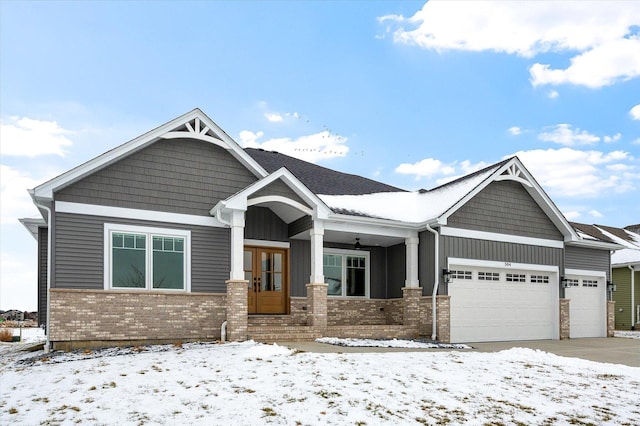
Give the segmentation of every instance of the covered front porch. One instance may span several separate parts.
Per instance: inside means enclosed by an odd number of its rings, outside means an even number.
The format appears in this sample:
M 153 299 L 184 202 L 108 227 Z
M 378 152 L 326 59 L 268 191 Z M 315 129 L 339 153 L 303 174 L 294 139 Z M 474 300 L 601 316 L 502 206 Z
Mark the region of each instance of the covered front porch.
M 262 341 L 289 340 L 310 340 L 320 337 L 405 338 L 432 334 L 432 297 L 424 295 L 419 280 L 419 238 L 417 229 L 373 218 L 355 217 L 330 211 L 326 205 L 284 168 L 213 207 L 212 214 L 231 228 L 230 246 L 231 262 L 230 278 L 226 283 L 227 339 L 234 341 L 252 339 Z M 440 295 L 437 299 L 438 339 L 448 339 L 448 297 Z

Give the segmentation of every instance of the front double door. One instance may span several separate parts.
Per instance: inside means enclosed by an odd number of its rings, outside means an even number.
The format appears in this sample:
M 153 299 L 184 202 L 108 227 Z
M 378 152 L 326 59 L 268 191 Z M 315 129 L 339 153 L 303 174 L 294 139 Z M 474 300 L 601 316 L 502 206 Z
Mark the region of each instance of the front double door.
M 244 250 L 244 268 L 245 278 L 248 282 L 248 314 L 287 314 L 287 289 L 288 282 L 287 258 L 287 249 L 246 246 Z

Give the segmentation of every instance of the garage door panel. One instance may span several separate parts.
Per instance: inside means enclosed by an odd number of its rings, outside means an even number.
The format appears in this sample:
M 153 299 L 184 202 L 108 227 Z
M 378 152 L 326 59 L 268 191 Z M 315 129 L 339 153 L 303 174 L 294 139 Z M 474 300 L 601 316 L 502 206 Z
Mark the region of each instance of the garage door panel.
M 585 276 L 569 276 L 568 278 L 575 280 L 576 284 L 565 289 L 565 297 L 570 300 L 569 304 L 570 308 L 570 338 L 591 337 L 606 337 L 606 287 L 604 282 L 604 278 L 597 278 Z M 585 285 L 585 279 L 588 285 Z
M 451 342 L 462 342 L 549 339 L 553 337 L 554 306 L 551 285 L 552 279 L 547 283 L 532 283 L 529 278 L 531 274 L 543 274 L 538 272 L 490 269 L 486 268 L 471 268 L 463 266 L 451 266 L 451 270 L 472 270 L 472 280 L 454 279 L 449 285 L 449 293 L 451 297 L 450 311 L 451 325 Z M 478 272 L 500 272 L 500 281 L 487 281 L 478 279 Z M 505 282 L 506 272 L 513 274 L 526 274 L 526 282 Z

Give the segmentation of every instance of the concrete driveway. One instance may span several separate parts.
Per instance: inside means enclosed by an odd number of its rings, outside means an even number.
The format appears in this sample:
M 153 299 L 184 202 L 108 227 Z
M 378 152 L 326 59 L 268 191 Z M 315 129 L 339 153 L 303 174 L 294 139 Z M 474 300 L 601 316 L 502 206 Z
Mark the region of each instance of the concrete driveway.
M 523 341 L 481 343 L 469 343 L 473 347 L 472 351 L 485 352 L 495 352 L 515 347 L 522 347 L 541 350 L 561 356 L 572 357 L 601 362 L 622 364 L 634 367 L 640 367 L 640 339 L 618 338 L 587 338 L 564 340 L 560 341 L 554 340 Z M 413 349 L 391 348 L 359 347 L 345 347 L 315 342 L 278 342 L 278 344 L 303 351 L 321 353 L 404 352 L 429 351 L 446 351 L 449 349 Z
M 571 339 L 558 341 L 554 340 L 528 341 L 506 342 L 476 343 L 470 343 L 476 350 L 482 352 L 494 352 L 516 347 L 522 347 L 541 350 L 561 356 L 580 358 L 593 361 L 601 362 L 622 364 L 634 367 L 640 367 L 640 339 L 622 338 L 589 338 Z

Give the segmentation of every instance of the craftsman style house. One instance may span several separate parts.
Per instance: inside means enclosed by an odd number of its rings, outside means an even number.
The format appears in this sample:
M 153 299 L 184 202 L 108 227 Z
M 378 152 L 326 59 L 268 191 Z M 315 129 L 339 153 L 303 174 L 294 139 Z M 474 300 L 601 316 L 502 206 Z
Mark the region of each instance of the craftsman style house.
M 296 340 L 325 336 L 342 337 L 403 338 L 425 335 L 441 341 L 460 342 L 607 336 L 607 283 L 610 278 L 610 251 L 619 245 L 580 237 L 516 156 L 436 188 L 410 192 L 355 175 L 341 173 L 274 152 L 242 148 L 198 108 L 30 190 L 43 219 L 22 221 L 38 240 L 40 322 L 46 324 L 48 341 L 52 348 L 197 340 Z

